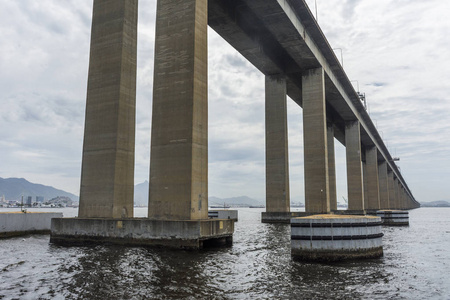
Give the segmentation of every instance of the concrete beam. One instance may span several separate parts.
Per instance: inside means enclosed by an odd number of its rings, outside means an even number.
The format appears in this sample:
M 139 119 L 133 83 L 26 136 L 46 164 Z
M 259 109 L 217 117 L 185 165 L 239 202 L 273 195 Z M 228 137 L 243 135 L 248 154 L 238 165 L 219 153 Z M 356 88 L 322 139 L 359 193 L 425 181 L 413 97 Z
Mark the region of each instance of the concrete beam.
M 80 196 L 79 217 L 114 218 L 120 218 L 133 217 L 135 122 L 137 33 L 138 0 L 94 0 L 90 58 L 88 81 L 81 181 Z
M 364 181 L 367 186 L 367 192 L 364 196 L 367 200 L 368 207 L 365 207 L 365 209 L 374 210 L 379 210 L 380 208 L 379 187 L 378 170 L 377 147 L 371 147 L 366 149 L 366 170 L 367 180 Z
M 365 210 L 364 204 L 363 175 L 361 153 L 360 126 L 359 121 L 354 121 L 352 122 L 347 122 L 345 132 L 346 150 L 347 172 L 348 200 L 348 210 Z
M 290 212 L 289 179 L 288 146 L 287 112 L 286 81 L 285 77 L 276 76 L 266 76 L 265 83 L 265 117 L 266 139 L 266 212 Z
M 173 220 L 195 220 L 208 218 L 208 140 L 207 41 L 207 0 L 159 0 L 157 6 L 153 103 L 150 173 L 149 207 L 148 214 L 150 219 Z
M 302 77 L 303 105 L 304 156 L 305 188 L 305 206 L 306 212 L 321 213 L 330 213 L 329 185 L 328 152 L 325 94 L 325 84 L 324 71 L 321 67 L 317 69 L 312 69 L 304 73 Z

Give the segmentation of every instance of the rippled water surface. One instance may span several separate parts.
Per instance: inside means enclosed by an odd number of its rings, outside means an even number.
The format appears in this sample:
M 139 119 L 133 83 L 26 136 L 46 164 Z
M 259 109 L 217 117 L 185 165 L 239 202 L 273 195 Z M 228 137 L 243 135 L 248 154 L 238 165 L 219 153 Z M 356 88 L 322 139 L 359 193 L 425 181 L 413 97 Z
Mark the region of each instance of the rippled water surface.
M 384 257 L 380 259 L 326 264 L 303 263 L 292 261 L 290 255 L 290 225 L 278 225 L 262 224 L 260 220 L 261 209 L 239 209 L 239 221 L 235 227 L 233 247 L 192 251 L 178 251 L 137 247 L 131 248 L 115 246 L 61 247 L 49 244 L 49 235 L 34 235 L 0 241 L 0 299 L 250 299 L 450 299 L 450 209 L 423 208 L 410 211 L 410 227 L 383 227 Z M 76 215 L 75 209 L 63 209 L 65 216 Z M 145 208 L 136 209 L 136 217 L 145 215 Z

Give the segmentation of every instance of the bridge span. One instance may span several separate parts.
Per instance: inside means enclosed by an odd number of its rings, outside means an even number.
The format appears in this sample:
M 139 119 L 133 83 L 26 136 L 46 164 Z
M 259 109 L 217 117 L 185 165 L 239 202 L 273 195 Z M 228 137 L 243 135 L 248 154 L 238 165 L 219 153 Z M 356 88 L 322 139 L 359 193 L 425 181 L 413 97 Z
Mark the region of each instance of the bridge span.
M 310 214 L 329 213 L 337 209 L 334 145 L 335 138 L 346 147 L 349 210 L 363 213 L 368 210 L 393 209 L 412 209 L 420 206 L 411 192 L 347 76 L 304 0 L 158 0 L 156 25 L 149 200 L 148 216 L 158 230 L 167 225 L 155 225 L 157 221 L 170 221 L 173 228 L 189 228 L 200 233 L 199 240 L 217 237 L 229 237 L 233 230 L 233 225 L 214 222 L 204 223 L 208 218 L 208 60 L 207 27 L 211 27 L 266 76 L 266 204 L 268 214 L 290 214 L 287 119 L 287 95 L 303 108 L 305 187 L 306 212 Z M 81 184 L 79 218 L 133 218 L 135 108 L 136 88 L 137 0 L 94 0 L 91 46 Z

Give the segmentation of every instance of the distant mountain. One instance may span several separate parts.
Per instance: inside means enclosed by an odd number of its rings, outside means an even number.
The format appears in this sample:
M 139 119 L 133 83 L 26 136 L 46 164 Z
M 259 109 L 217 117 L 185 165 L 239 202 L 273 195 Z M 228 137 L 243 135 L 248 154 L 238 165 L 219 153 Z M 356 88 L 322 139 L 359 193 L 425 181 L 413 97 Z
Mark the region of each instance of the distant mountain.
M 445 200 L 441 200 L 439 201 L 425 202 L 421 202 L 421 207 L 450 207 L 450 202 Z
M 48 200 L 60 196 L 68 197 L 77 202 L 79 201 L 79 197 L 73 194 L 57 189 L 53 187 L 39 184 L 32 183 L 22 178 L 8 178 L 6 179 L 0 178 L 0 197 L 4 195 L 6 200 L 20 200 L 23 194 L 24 198 L 29 196 L 33 197 L 33 202 L 36 196 L 42 196 L 46 200 Z
M 148 204 L 148 197 L 149 187 L 149 183 L 150 182 L 146 181 L 145 182 L 135 185 L 134 190 L 134 205 L 139 206 L 147 206 Z

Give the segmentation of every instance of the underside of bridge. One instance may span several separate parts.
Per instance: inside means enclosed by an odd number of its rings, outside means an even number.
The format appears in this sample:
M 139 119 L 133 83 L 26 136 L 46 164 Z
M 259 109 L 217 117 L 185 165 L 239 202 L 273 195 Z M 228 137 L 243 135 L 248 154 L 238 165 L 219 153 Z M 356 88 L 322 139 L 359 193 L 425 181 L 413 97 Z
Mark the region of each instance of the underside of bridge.
M 208 122 L 207 25 L 212 28 L 266 76 L 266 174 L 267 214 L 290 216 L 286 96 L 303 108 L 305 183 L 306 213 L 329 213 L 336 209 L 336 182 L 334 148 L 335 138 L 346 147 L 349 210 L 409 209 L 419 206 L 405 182 L 359 98 L 304 0 L 158 0 L 155 43 L 155 55 L 148 222 L 133 220 L 134 144 L 136 84 L 137 0 L 94 0 L 94 6 L 83 153 L 79 219 L 57 222 L 52 230 L 53 241 L 75 238 L 90 240 L 101 231 L 106 239 L 117 241 L 141 239 L 143 244 L 178 245 L 197 248 L 207 239 L 224 239 L 229 242 L 233 232 L 233 222 L 229 220 L 208 220 Z M 108 219 L 107 223 L 98 218 Z

